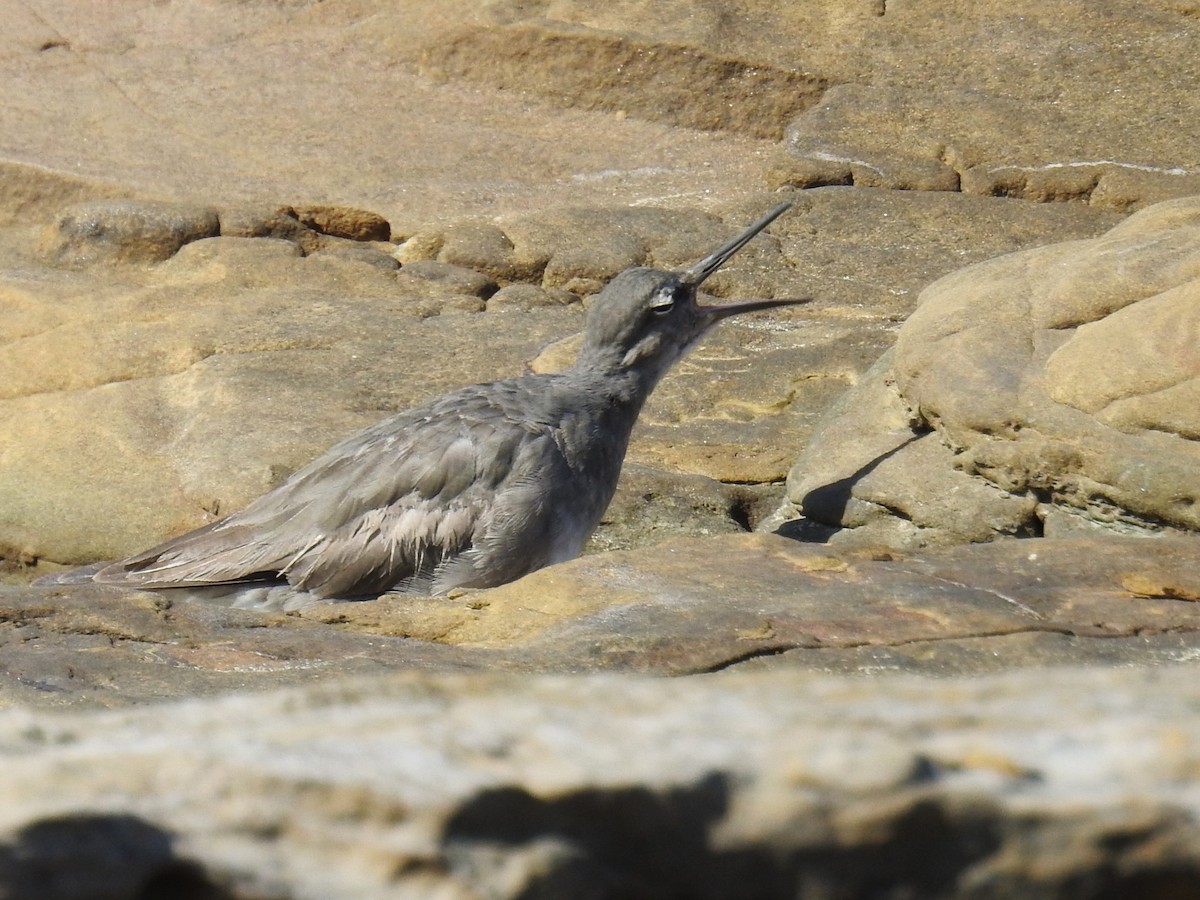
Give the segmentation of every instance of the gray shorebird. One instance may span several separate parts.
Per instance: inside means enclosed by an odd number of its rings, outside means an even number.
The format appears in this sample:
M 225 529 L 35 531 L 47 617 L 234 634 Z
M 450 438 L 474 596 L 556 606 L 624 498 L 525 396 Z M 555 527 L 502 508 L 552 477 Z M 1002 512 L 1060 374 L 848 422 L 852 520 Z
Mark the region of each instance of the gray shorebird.
M 790 206 L 785 202 L 682 273 L 639 267 L 620 272 L 597 296 L 587 315 L 582 346 L 574 366 L 557 374 L 532 374 L 459 389 L 432 402 L 388 418 L 344 440 L 241 511 L 127 558 L 48 576 L 42 583 L 95 583 L 199 595 L 244 607 L 295 609 L 321 599 L 367 599 L 388 591 L 439 595 L 457 588 L 492 587 L 579 555 L 614 494 L 632 428 L 647 397 L 668 369 L 714 325 L 729 316 L 806 301 L 774 299 L 710 306 L 697 303 L 698 286 Z

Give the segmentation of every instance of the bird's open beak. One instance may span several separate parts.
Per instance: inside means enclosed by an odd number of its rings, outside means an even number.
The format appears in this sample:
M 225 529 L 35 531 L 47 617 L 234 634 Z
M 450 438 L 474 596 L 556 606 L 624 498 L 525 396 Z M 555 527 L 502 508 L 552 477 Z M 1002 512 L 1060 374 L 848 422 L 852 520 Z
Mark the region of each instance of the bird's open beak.
M 755 236 L 791 207 L 792 203 L 781 203 L 735 238 L 715 250 L 703 259 L 683 272 L 680 277 L 681 283 L 696 287 L 702 283 L 750 241 Z M 746 301 L 715 306 L 698 306 L 711 323 L 733 315 L 764 309 L 798 304 L 808 302 L 808 298 L 798 299 L 769 299 Z

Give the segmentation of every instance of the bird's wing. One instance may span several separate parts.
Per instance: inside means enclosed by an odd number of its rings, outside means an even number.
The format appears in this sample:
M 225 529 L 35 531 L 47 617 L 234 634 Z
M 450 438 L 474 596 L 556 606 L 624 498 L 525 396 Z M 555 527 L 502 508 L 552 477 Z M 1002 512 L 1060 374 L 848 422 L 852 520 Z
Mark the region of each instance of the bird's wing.
M 521 443 L 539 439 L 540 427 L 515 414 L 505 399 L 504 383 L 459 391 L 431 404 L 385 420 L 342 442 L 240 512 L 99 570 L 94 581 L 145 587 L 177 587 L 284 578 L 297 587 L 323 597 L 346 597 L 380 592 L 408 579 L 428 578 L 438 565 L 470 548 L 479 519 L 486 514 L 496 486 L 507 476 Z

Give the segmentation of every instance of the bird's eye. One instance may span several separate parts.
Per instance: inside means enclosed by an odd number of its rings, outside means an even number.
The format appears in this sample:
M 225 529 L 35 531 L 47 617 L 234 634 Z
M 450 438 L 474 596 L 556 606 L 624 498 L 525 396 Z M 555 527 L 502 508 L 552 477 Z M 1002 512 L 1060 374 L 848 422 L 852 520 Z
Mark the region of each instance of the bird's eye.
M 673 290 L 669 288 L 663 288 L 654 294 L 650 302 L 650 309 L 656 315 L 660 316 L 668 314 L 673 308 L 675 301 L 675 295 Z

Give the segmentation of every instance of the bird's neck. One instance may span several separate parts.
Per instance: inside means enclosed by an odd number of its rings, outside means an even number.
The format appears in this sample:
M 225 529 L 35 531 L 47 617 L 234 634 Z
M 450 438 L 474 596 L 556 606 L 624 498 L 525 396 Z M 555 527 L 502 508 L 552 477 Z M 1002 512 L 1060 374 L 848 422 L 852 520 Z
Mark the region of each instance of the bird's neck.
M 617 408 L 636 418 L 647 398 L 661 378 L 661 374 L 650 366 L 622 365 L 622 361 L 616 354 L 591 351 L 585 348 L 570 370 L 573 380 L 585 385 L 591 396 L 604 399 Z

